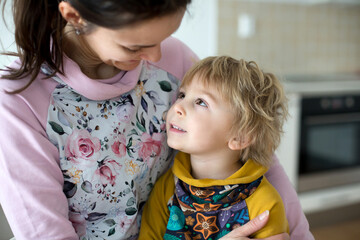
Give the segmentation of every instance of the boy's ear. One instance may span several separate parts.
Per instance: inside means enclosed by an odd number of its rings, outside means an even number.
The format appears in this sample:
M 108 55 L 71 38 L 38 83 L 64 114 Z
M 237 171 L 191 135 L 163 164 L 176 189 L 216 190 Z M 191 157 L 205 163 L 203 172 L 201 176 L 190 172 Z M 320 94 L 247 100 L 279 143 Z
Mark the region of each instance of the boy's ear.
M 228 147 L 232 150 L 241 150 L 249 146 L 251 143 L 248 137 L 234 137 L 230 139 L 228 143 Z

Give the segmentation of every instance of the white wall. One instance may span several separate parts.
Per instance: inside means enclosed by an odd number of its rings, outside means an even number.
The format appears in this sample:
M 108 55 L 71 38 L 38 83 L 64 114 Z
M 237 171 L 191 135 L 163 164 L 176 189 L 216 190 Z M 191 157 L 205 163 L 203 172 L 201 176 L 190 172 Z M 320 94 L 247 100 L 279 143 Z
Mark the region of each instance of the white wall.
M 11 5 L 12 1 L 8 0 L 7 3 L 5 13 L 5 23 L 2 17 L 0 17 L 0 52 L 9 51 L 16 51 L 16 49 L 14 37 L 14 28 L 12 16 L 11 11 Z M 12 61 L 13 57 L 3 56 L 5 55 L 0 55 L 0 68 L 2 68 L 6 65 Z
M 174 37 L 178 38 L 188 45 L 197 55 L 201 58 L 217 54 L 217 24 L 218 4 L 218 0 L 193 0 L 186 13 L 182 23 L 178 31 L 173 34 Z

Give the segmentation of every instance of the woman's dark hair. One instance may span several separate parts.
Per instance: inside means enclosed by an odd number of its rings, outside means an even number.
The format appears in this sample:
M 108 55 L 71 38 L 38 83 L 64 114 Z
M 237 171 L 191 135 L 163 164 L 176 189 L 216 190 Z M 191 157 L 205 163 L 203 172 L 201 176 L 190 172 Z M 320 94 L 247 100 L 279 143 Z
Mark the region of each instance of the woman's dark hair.
M 60 0 L 13 0 L 12 8 L 15 28 L 15 39 L 17 47 L 17 53 L 9 52 L 3 54 L 13 56 L 17 56 L 21 59 L 21 64 L 20 68 L 6 68 L 7 73 L 1 77 L 13 80 L 19 79 L 26 76 L 31 76 L 30 81 L 23 87 L 11 93 L 19 93 L 28 87 L 35 79 L 39 73 L 42 64 L 45 63 L 54 70 L 53 75 L 58 72 L 63 73 L 63 36 L 66 23 L 59 11 L 58 7 Z M 67 0 L 79 13 L 82 18 L 91 26 L 99 26 L 112 29 L 116 29 L 145 20 L 174 13 L 180 9 L 186 7 L 192 0 L 85 0 Z M 3 0 L 3 13 L 5 6 L 7 0 Z

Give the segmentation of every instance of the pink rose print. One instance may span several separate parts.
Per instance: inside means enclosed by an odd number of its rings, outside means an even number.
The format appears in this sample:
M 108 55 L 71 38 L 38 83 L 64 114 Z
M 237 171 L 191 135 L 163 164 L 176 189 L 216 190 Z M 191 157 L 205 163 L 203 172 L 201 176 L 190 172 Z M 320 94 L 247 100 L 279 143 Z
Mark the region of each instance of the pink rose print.
M 119 220 L 119 224 L 120 230 L 123 234 L 124 233 L 129 229 L 132 224 L 133 220 L 129 218 L 127 218 L 129 217 L 125 215 L 127 214 L 121 214 Z
M 113 186 L 115 185 L 116 178 L 119 173 L 122 166 L 122 165 L 116 162 L 115 160 L 111 159 L 105 159 L 101 164 L 97 170 L 95 172 L 95 176 L 100 177 L 100 180 L 103 186 L 110 184 Z
M 162 144 L 163 138 L 164 140 L 163 134 L 159 133 L 154 133 L 151 137 L 148 133 L 144 132 L 141 138 L 140 146 L 139 157 L 141 158 L 148 164 L 149 168 L 152 167 L 154 159 L 153 160 L 154 157 L 159 155 L 161 151 Z
M 100 152 L 101 146 L 100 141 L 97 137 L 92 137 L 88 131 L 83 129 L 79 130 L 75 129 L 72 133 L 67 139 L 66 145 L 65 152 L 67 159 L 80 166 L 85 167 L 89 167 L 94 165 L 100 156 Z
M 87 222 L 85 218 L 86 217 L 79 213 L 70 212 L 69 215 L 69 220 L 71 221 L 74 228 L 78 236 L 82 236 L 86 235 L 86 230 Z
M 129 102 L 124 103 L 126 104 L 119 105 L 116 109 L 116 114 L 118 118 L 121 122 L 129 123 L 134 112 L 134 106 Z
M 114 152 L 116 156 L 121 157 L 125 156 L 126 154 L 126 139 L 124 135 L 118 135 L 118 139 L 112 144 L 111 148 L 113 152 Z

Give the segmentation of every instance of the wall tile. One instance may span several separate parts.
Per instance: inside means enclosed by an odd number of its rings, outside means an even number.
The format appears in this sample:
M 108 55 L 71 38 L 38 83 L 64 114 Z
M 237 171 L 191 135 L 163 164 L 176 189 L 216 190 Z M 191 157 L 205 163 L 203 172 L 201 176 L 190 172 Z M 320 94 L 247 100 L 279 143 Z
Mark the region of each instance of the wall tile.
M 230 55 L 234 57 L 257 61 L 264 69 L 269 68 L 276 73 L 285 74 L 305 74 L 351 72 L 360 71 L 360 5 L 338 4 L 318 4 L 308 5 L 300 4 L 266 3 L 232 0 L 220 0 L 219 5 L 219 20 L 218 53 Z M 242 39 L 237 36 L 237 20 L 240 13 L 249 14 L 255 18 L 256 24 L 255 35 L 247 39 Z

